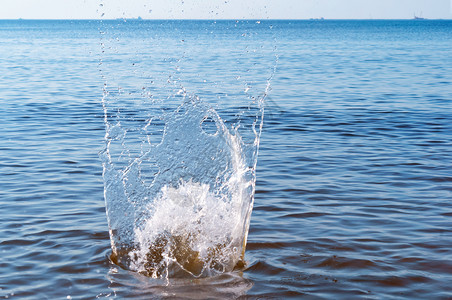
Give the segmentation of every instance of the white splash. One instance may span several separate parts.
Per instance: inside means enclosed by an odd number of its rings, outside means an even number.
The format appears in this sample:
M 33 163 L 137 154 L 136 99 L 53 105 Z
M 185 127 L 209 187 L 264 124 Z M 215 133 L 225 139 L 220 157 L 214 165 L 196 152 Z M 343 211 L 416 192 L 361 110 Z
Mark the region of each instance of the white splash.
M 129 132 L 118 123 L 107 127 L 107 147 L 103 154 L 105 195 L 113 253 L 113 260 L 127 268 L 153 277 L 204 276 L 230 271 L 243 261 L 249 224 L 254 198 L 255 170 L 263 110 L 263 105 L 252 126 L 256 140 L 250 145 L 244 143 L 236 127 L 228 128 L 214 109 L 198 99 L 193 98 L 186 101 L 175 110 L 160 117 L 165 124 L 162 139 L 158 144 L 151 143 L 149 138 L 142 138 L 142 142 L 134 145 L 127 142 L 127 138 L 138 139 L 132 135 L 140 130 Z M 144 122 L 143 128 L 148 128 L 153 120 Z M 137 157 L 131 156 L 133 152 L 138 153 Z M 139 152 L 132 149 L 139 146 Z M 260 121 L 256 130 L 256 121 Z
M 104 83 L 104 96 L 102 100 L 106 132 L 105 137 L 106 147 L 100 154 L 103 163 L 104 193 L 112 250 L 111 259 L 123 268 L 139 272 L 149 276 L 164 278 L 183 276 L 198 277 L 231 271 L 243 262 L 254 197 L 256 165 L 264 112 L 264 100 L 270 89 L 270 81 L 275 71 L 277 59 L 271 30 L 257 24 L 245 22 L 232 22 L 225 36 L 223 24 L 209 23 L 207 32 L 202 30 L 192 35 L 177 23 L 165 22 L 154 28 L 154 23 L 138 22 L 130 28 L 123 22 L 105 22 L 101 32 L 101 57 L 99 66 Z M 215 45 L 214 49 L 205 49 L 206 45 Z M 249 34 L 258 29 L 262 34 Z M 140 30 L 130 30 L 138 25 Z
M 214 272 L 220 272 L 232 270 L 242 257 L 239 250 L 244 242 L 236 238 L 241 236 L 242 225 L 237 217 L 240 213 L 240 207 L 236 204 L 231 204 L 210 192 L 208 185 L 190 182 L 182 182 L 178 189 L 165 186 L 162 190 L 161 196 L 153 203 L 149 209 L 154 211 L 153 217 L 147 220 L 143 229 L 137 229 L 135 244 L 138 248 L 129 254 L 131 258 L 131 269 L 143 273 L 147 273 L 154 277 L 158 277 L 162 271 L 184 270 L 194 276 L 210 275 Z M 161 251 L 161 260 L 152 262 L 153 266 L 149 264 L 149 256 L 155 254 L 155 250 Z

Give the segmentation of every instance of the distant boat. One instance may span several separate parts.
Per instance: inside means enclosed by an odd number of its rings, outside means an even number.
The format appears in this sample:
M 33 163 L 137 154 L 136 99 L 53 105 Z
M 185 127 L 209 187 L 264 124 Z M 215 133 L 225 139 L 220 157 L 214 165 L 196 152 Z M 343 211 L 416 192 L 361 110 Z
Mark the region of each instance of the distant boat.
M 425 18 L 421 16 L 416 16 L 416 14 L 414 14 L 414 18 L 412 19 L 417 20 L 425 20 Z M 422 16 L 422 13 L 421 14 Z

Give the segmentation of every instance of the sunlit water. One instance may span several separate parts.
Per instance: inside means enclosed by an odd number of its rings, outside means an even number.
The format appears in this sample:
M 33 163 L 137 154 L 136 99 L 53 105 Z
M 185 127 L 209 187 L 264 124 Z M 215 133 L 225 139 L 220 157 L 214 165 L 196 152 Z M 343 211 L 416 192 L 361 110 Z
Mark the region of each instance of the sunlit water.
M 237 22 L 125 22 L 102 24 L 86 21 L 0 21 L 0 168 L 1 172 L 0 297 L 16 299 L 57 298 L 235 298 L 239 297 L 390 298 L 452 298 L 452 191 L 451 187 L 452 137 L 452 23 L 448 21 L 290 21 Z M 152 200 L 152 215 L 132 219 L 140 224 L 131 236 L 135 246 L 153 244 L 153 233 L 177 231 L 171 244 L 194 245 L 180 238 L 188 230 L 203 233 L 191 250 L 203 263 L 185 269 L 196 275 L 202 274 L 212 245 L 230 243 L 231 222 L 223 222 L 233 206 L 222 206 L 208 173 L 199 181 L 172 170 L 157 188 L 152 188 L 163 170 L 156 166 L 162 157 L 170 157 L 180 166 L 182 157 L 193 158 L 177 146 L 176 139 L 195 146 L 215 145 L 208 154 L 217 154 L 219 149 L 229 149 L 215 164 L 187 167 L 195 172 L 224 164 L 235 170 L 253 167 L 254 149 L 246 152 L 235 138 L 240 136 L 249 146 L 256 136 L 252 129 L 260 110 L 258 100 L 263 98 L 277 57 L 270 95 L 264 99 L 265 117 L 256 171 L 255 196 L 244 259 L 246 265 L 225 273 L 216 263 L 208 277 L 151 278 L 153 268 L 141 269 L 140 256 L 148 260 L 148 252 L 137 252 L 130 272 L 113 263 L 108 220 L 105 210 L 102 163 L 119 166 L 111 172 L 125 171 L 127 180 L 115 185 L 126 191 L 142 192 Z M 232 174 L 225 172 L 217 187 L 227 186 Z M 112 140 L 110 160 L 105 151 L 105 139 Z M 189 224 L 204 210 L 209 212 L 195 224 Z M 237 135 L 234 131 L 239 122 L 245 130 Z M 118 39 L 111 39 L 113 32 L 104 29 L 114 28 Z M 124 107 L 123 100 L 135 100 Z M 142 180 L 128 185 L 133 178 Z M 194 143 L 195 137 L 206 143 Z

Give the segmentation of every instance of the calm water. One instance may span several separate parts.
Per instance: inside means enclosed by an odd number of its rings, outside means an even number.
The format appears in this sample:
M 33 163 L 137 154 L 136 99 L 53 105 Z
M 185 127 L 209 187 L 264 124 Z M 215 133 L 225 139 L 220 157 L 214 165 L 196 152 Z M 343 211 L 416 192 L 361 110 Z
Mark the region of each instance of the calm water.
M 452 21 L 294 21 L 237 22 L 107 22 L 100 24 L 96 21 L 0 21 L 0 255 L 0 297 L 16 299 L 171 298 L 385 298 L 452 298 L 452 47 Z M 232 85 L 211 84 L 244 73 L 257 94 L 277 59 L 277 70 L 271 82 L 272 89 L 267 102 L 258 164 L 255 203 L 251 221 L 244 269 L 212 278 L 156 280 L 117 267 L 108 260 L 111 251 L 103 192 L 102 165 L 98 154 L 104 147 L 104 114 L 101 103 L 104 78 L 133 86 L 142 78 L 147 53 L 163 63 L 145 71 L 160 80 L 162 67 L 186 68 L 177 75 L 195 93 L 206 99 L 225 90 L 235 100 L 241 92 Z M 241 32 L 251 35 L 243 45 L 235 36 Z M 121 64 L 134 58 L 141 59 L 137 67 Z M 100 33 L 99 29 L 116 33 L 117 41 Z M 165 86 L 152 92 L 159 98 Z M 114 42 L 114 49 L 101 54 Z

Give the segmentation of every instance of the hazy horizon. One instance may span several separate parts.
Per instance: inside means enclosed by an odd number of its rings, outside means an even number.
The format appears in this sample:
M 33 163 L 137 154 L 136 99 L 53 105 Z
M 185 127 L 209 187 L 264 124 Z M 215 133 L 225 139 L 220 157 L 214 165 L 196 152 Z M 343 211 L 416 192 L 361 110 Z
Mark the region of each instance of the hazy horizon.
M 303 1 L 291 0 L 223 0 L 200 1 L 186 0 L 169 0 L 165 2 L 153 3 L 148 0 L 136 0 L 132 2 L 126 2 L 119 0 L 100 1 L 78 0 L 67 0 L 63 2 L 54 0 L 3 0 L 0 19 L 116 19 L 120 18 L 131 19 L 140 17 L 144 19 L 229 19 L 233 20 L 238 19 L 298 19 L 302 20 L 323 18 L 328 19 L 348 20 L 381 19 L 412 19 L 416 16 L 428 19 L 452 19 L 452 0 L 357 0 L 307 0 Z
M 367 21 L 365 20 L 373 21 L 371 20 L 377 21 L 379 20 L 386 21 L 396 20 L 405 21 L 415 20 L 414 16 L 411 18 L 323 18 L 325 17 L 317 18 L 268 18 L 264 19 L 260 18 L 220 18 L 216 19 L 212 18 L 144 18 L 139 16 L 137 17 L 129 17 L 107 18 L 0 18 L 0 20 L 5 21 L 22 20 L 29 21 L 72 21 L 70 20 L 79 21 L 95 21 L 122 20 L 132 20 L 155 21 L 201 21 L 270 21 L 333 21 L 337 20 L 350 21 Z M 452 20 L 452 18 L 426 18 L 415 15 L 421 19 L 419 20 Z

